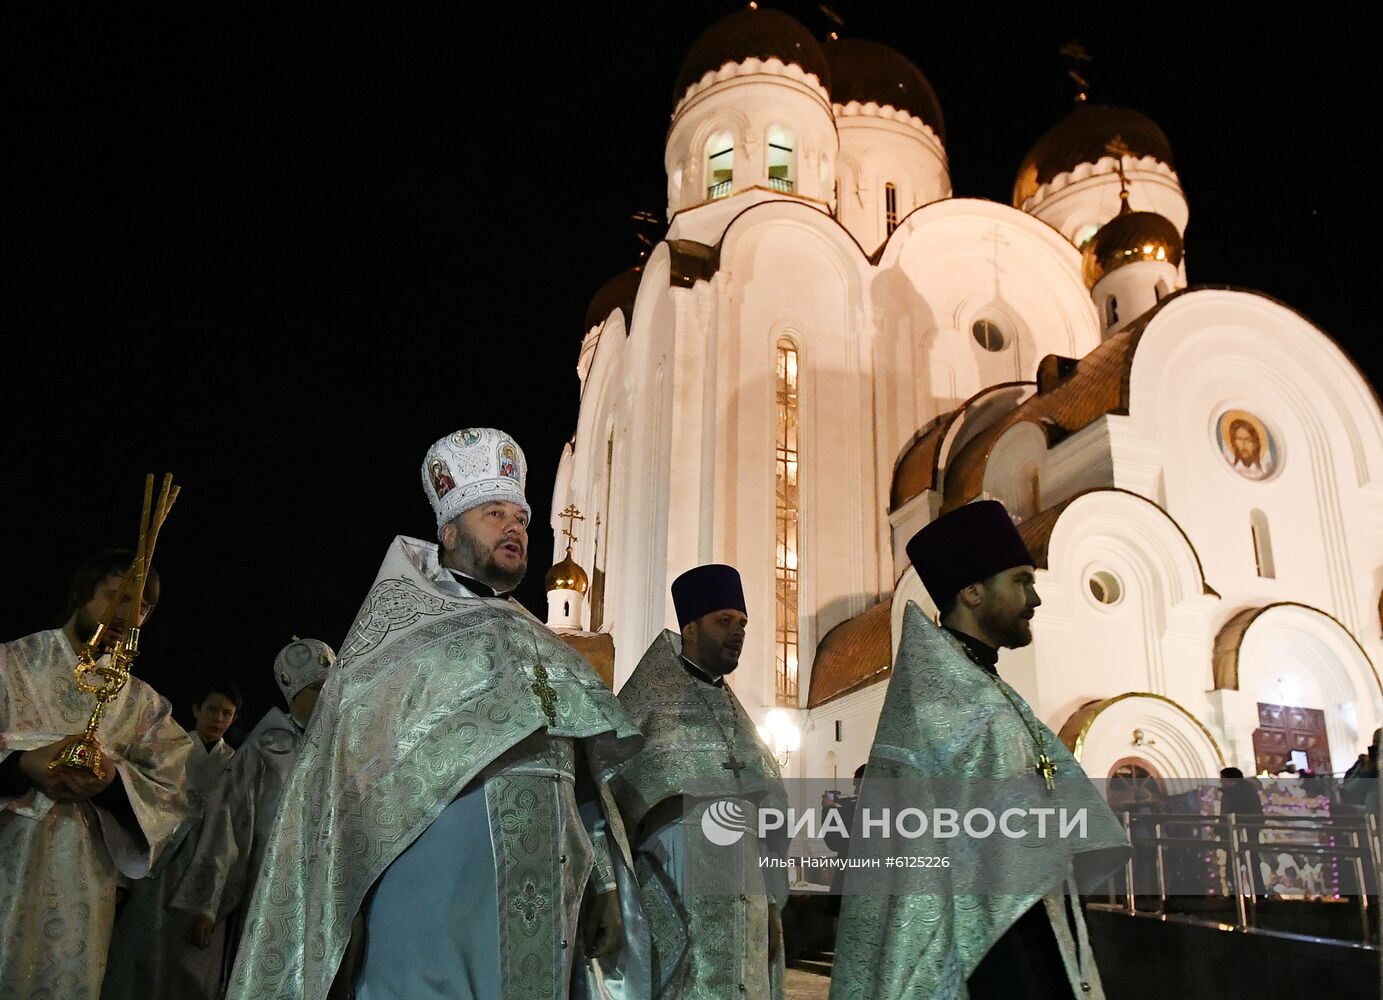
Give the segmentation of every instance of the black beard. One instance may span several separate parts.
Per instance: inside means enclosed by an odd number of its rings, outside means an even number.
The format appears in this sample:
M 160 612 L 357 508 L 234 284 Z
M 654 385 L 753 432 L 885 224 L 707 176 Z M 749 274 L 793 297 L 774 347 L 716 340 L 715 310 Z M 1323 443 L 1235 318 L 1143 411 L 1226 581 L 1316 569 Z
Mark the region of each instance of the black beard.
M 991 619 L 980 623 L 986 632 L 996 640 L 999 647 L 1015 649 L 1024 647 L 1032 643 L 1031 624 L 1029 620 L 1017 617 L 1007 621 Z
M 493 551 L 487 552 L 482 551 L 480 544 L 464 530 L 458 530 L 456 559 L 464 565 L 459 567 L 463 572 L 470 572 L 470 568 L 474 568 L 472 575 L 498 592 L 502 593 L 514 590 L 522 580 L 526 572 L 527 564 L 526 557 L 518 569 L 512 572 L 502 569 L 495 560 Z

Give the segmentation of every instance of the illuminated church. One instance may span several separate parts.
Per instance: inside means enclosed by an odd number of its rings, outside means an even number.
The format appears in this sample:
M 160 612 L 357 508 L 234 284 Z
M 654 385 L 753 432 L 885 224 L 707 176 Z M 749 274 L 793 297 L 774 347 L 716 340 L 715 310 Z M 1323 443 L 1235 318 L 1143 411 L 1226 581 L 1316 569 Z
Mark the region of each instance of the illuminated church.
M 1383 417 L 1373 388 L 1329 336 L 1287 306 L 1257 291 L 1188 286 L 1182 251 L 1188 211 L 1166 135 L 1137 111 L 1082 102 L 1035 143 L 1018 168 L 1011 204 L 952 197 L 942 110 L 924 74 L 892 48 L 859 39 L 821 43 L 795 19 L 773 10 L 741 10 L 711 25 L 681 64 L 665 154 L 668 230 L 641 268 L 614 277 L 592 300 L 577 363 L 582 392 L 578 425 L 561 458 L 552 509 L 582 512 L 574 546 L 561 534 L 549 583 L 550 625 L 612 646 L 616 688 L 660 629 L 675 626 L 669 581 L 700 562 L 730 562 L 743 573 L 751 623 L 734 688 L 752 714 L 782 708 L 801 736 L 787 770 L 794 776 L 845 777 L 867 758 L 907 600 L 935 612 L 903 550 L 908 537 L 942 512 L 981 497 L 1003 500 L 1035 556 L 1041 598 L 1031 647 L 1004 651 L 999 668 L 1098 779 L 1122 769 L 1157 781 L 1214 776 L 1223 765 L 1274 772 L 1295 756 L 1317 771 L 1344 771 L 1383 721 L 1381 606 L 1383 579 Z

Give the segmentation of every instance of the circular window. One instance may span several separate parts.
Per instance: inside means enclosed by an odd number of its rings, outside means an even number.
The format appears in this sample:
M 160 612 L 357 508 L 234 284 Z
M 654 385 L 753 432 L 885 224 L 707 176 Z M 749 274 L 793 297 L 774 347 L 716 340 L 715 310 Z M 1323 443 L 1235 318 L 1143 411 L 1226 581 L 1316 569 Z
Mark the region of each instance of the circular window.
M 1090 574 L 1087 580 L 1087 586 L 1092 596 L 1099 604 L 1110 606 L 1117 604 L 1122 598 L 1123 594 L 1122 585 L 1118 577 L 1110 571 L 1104 570 L 1099 570 Z
M 997 323 L 988 319 L 981 319 L 974 322 L 972 326 L 972 335 L 977 343 L 987 351 L 994 352 L 1002 350 L 1006 345 L 1007 339 L 1003 330 Z

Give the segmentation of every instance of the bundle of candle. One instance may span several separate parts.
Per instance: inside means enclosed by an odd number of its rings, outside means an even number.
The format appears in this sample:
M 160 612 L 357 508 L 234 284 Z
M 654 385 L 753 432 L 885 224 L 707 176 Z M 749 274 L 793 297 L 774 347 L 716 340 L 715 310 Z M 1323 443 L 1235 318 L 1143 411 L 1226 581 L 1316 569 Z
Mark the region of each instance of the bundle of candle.
M 146 476 L 138 544 L 134 559 L 117 592 L 107 605 L 95 630 L 80 652 L 75 672 L 77 686 L 83 691 L 95 695 L 97 702 L 81 738 L 70 743 L 49 765 L 50 770 L 62 766 L 83 768 L 104 779 L 103 754 L 96 734 L 105 708 L 127 684 L 139 647 L 139 613 L 157 539 L 163 524 L 180 491 L 170 474 L 165 474 L 157 501 L 153 500 L 154 475 Z M 127 593 L 133 595 L 133 619 L 106 657 L 104 651 L 104 641 L 113 619 Z

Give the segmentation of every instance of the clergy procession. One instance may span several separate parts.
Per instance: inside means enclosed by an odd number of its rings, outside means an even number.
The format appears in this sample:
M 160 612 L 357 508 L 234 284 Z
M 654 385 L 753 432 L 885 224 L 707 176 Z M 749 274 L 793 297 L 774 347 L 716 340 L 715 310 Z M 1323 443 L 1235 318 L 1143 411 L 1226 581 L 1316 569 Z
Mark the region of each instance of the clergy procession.
M 324 640 L 292 638 L 269 666 L 284 701 L 259 720 L 236 751 L 222 738 L 243 703 L 234 683 L 202 680 L 191 733 L 173 721 L 171 703 L 132 673 L 139 637 L 160 600 L 152 544 L 178 493 L 168 479 L 154 504 L 149 484 L 137 550 L 103 552 L 74 571 L 62 626 L 0 645 L 0 999 L 322 1000 L 713 999 L 791 997 L 785 976 L 790 796 L 774 754 L 731 685 L 746 639 L 766 613 L 750 606 L 737 569 L 717 562 L 683 569 L 669 586 L 677 627 L 659 632 L 617 694 L 588 661 L 510 596 L 528 569 L 527 463 L 519 444 L 500 429 L 465 428 L 436 441 L 422 459 L 422 487 L 435 516 L 436 541 L 398 535 L 336 652 Z M 830 996 L 839 1000 L 1104 996 L 1083 918 L 1080 893 L 1125 863 L 1124 830 L 1067 749 L 996 670 L 999 649 L 1027 646 L 1039 600 L 1032 558 L 1001 503 L 980 500 L 943 515 L 913 536 L 906 551 L 941 614 L 935 624 L 911 603 L 848 839 L 853 864 L 843 879 Z M 1031 814 L 1081 812 L 1078 836 L 953 845 L 948 869 L 870 866 L 870 860 L 905 852 L 894 836 L 872 836 L 868 815 L 925 805 Z

